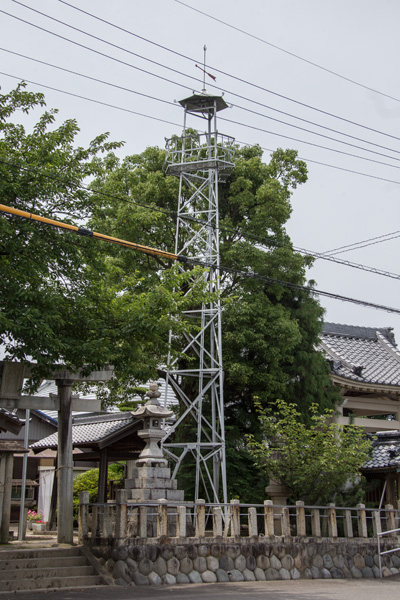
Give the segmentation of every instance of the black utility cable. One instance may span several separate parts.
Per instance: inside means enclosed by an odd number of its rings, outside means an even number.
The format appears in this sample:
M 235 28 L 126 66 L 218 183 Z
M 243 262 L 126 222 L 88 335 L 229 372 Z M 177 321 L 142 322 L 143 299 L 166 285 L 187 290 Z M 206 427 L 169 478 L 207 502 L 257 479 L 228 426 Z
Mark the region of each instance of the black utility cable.
M 85 31 L 22 3 L 16 0 L 12 0 L 16 3 L 47 18 L 96 40 L 111 46 L 141 59 L 195 81 L 199 84 L 199 79 L 137 53 L 92 34 Z M 400 153 L 400 151 L 377 144 L 369 141 L 313 122 L 274 108 L 236 93 L 211 84 L 211 87 L 217 88 L 221 91 L 280 113 L 346 137 L 377 147 L 396 153 Z M 298 126 L 245 107 L 235 104 L 231 105 L 242 110 L 299 130 L 333 141 L 395 160 L 400 160 L 382 153 L 377 152 L 333 137 Z M 38 61 L 58 69 L 57 65 L 52 65 L 43 61 Z M 116 60 L 112 56 L 106 55 L 110 60 Z M 11 16 L 19 20 L 19 17 L 6 13 Z M 67 40 L 73 43 L 77 43 L 72 40 Z M 33 60 L 31 57 L 23 57 Z M 36 27 L 36 25 L 29 23 L 32 26 Z M 129 66 L 136 68 L 133 64 Z M 180 84 L 171 81 L 171 83 Z M 79 74 L 83 77 L 85 75 Z M 58 34 L 52 34 L 58 36 Z
M 281 247 L 288 248 L 300 254 L 333 262 L 338 264 L 394 279 L 400 279 L 400 275 L 371 267 L 357 263 L 350 262 L 320 253 L 311 252 L 305 249 L 277 242 L 276 240 L 247 233 L 241 230 L 236 230 L 226 227 L 220 225 L 218 228 L 212 227 L 216 230 L 239 234 L 243 237 L 267 246 Z M 0 159 L 0 163 L 35 172 L 39 171 L 44 177 L 59 181 L 65 184 L 73 185 L 95 195 L 96 193 L 109 199 L 114 199 L 125 202 L 129 204 L 140 206 L 176 219 L 177 213 L 171 210 L 159 208 L 136 201 L 124 198 L 100 191 L 92 189 L 82 184 L 60 178 L 56 176 L 47 174 L 43 172 L 38 168 L 13 163 Z M 179 216 L 183 220 L 188 220 L 204 226 L 208 225 L 207 221 L 201 220 L 194 217 L 184 216 Z
M 395 101 L 400 103 L 400 99 L 370 87 L 338 73 L 310 60 L 304 58 L 294 53 L 280 47 L 257 36 L 213 16 L 180 0 L 174 0 L 178 3 L 211 19 L 261 42 L 289 55 L 308 64 L 344 80 L 357 86 Z
M 314 288 L 274 278 L 269 277 L 253 271 L 245 271 L 241 269 L 219 265 L 180 255 L 169 253 L 132 242 L 113 238 L 104 234 L 94 232 L 65 223 L 55 221 L 12 208 L 4 205 L 0 205 L 0 211 L 9 214 L 9 210 L 13 210 L 19 218 L 29 219 L 33 222 L 40 220 L 45 224 L 52 227 L 59 227 L 73 233 L 87 237 L 92 237 L 96 239 L 121 246 L 128 249 L 137 250 L 154 257 L 165 255 L 166 259 L 177 260 L 189 264 L 198 265 L 204 268 L 212 268 L 219 272 L 223 271 L 232 273 L 244 278 L 248 278 L 262 280 L 269 284 L 275 284 L 292 289 L 305 292 L 311 295 L 317 295 L 385 311 L 400 314 L 400 309 L 394 308 L 328 292 Z
M 312 106 L 268 89 L 262 86 L 246 80 L 221 70 L 214 66 L 207 65 L 213 71 L 260 90 L 288 101 L 333 118 L 384 136 L 400 141 L 399 137 L 393 135 L 367 126 Z M 56 0 L 59 2 L 110 26 L 159 48 L 191 62 L 194 64 L 198 63 L 199 61 L 147 38 L 115 24 L 109 21 L 73 5 L 63 0 Z M 277 111 L 297 119 L 307 122 L 311 124 L 312 122 L 282 111 Z M 276 111 L 279 110 L 260 103 L 256 103 Z M 256 102 L 251 99 L 246 99 L 251 102 Z M 319 127 L 326 128 L 321 125 L 315 124 Z

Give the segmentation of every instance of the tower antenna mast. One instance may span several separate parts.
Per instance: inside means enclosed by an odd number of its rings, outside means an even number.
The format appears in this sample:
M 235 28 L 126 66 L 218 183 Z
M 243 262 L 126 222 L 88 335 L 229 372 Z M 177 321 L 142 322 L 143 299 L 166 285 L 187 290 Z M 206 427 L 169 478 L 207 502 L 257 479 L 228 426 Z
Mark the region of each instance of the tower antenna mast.
M 215 295 L 213 300 L 200 306 L 194 306 L 185 313 L 187 319 L 196 325 L 194 333 L 186 334 L 180 358 L 170 360 L 166 372 L 166 383 L 174 389 L 180 405 L 179 415 L 162 442 L 164 453 L 175 463 L 173 478 L 189 455 L 196 464 L 195 477 L 195 498 L 204 497 L 210 502 L 227 502 L 224 408 L 222 351 L 222 315 L 220 299 L 220 270 L 218 185 L 225 180 L 233 168 L 234 138 L 220 134 L 217 128 L 217 113 L 228 106 L 221 96 L 205 94 L 206 45 L 204 48 L 204 88 L 202 94 L 196 93 L 180 101 L 184 111 L 183 135 L 166 141 L 167 172 L 179 178 L 179 195 L 176 230 L 175 253 L 179 256 L 190 256 L 210 266 L 204 275 L 208 291 Z M 205 133 L 188 131 L 188 122 L 194 118 L 201 119 L 205 127 Z

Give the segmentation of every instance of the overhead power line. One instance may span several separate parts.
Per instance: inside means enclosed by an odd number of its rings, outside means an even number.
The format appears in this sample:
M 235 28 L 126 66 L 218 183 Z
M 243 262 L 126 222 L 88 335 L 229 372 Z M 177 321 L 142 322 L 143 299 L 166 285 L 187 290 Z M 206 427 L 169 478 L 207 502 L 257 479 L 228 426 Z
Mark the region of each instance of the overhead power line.
M 22 218 L 43 223 L 50 226 L 57 227 L 87 237 L 93 237 L 99 240 L 115 244 L 153 256 L 159 256 L 168 259 L 201 266 L 205 268 L 216 267 L 213 264 L 178 255 L 113 237 L 62 222 L 47 218 L 0 204 L 0 211 L 6 214 L 18 216 Z M 225 266 L 219 266 L 217 270 L 233 273 L 245 278 L 250 278 L 262 280 L 270 284 L 276 284 L 310 294 L 323 296 L 338 300 L 368 307 L 393 313 L 400 314 L 400 309 L 394 308 L 325 291 L 262 275 L 256 272 L 243 270 Z
M 280 98 L 341 121 L 390 138 L 400 141 L 400 138 L 391 134 L 384 132 L 378 130 L 323 110 L 268 89 L 264 87 L 224 71 L 212 65 L 207 65 L 211 70 L 255 88 Z M 90 17 L 152 45 L 182 58 L 195 64 L 200 61 L 147 38 L 91 13 L 64 0 L 56 0 L 59 2 Z M 270 109 L 325 129 L 331 129 L 326 127 L 291 114 L 257 102 L 248 98 L 244 98 L 247 100 L 263 106 Z M 218 87 L 211 84 L 211 87 Z M 341 135 L 347 135 L 342 132 Z
M 400 166 L 387 163 L 341 150 L 332 148 L 290 136 L 268 130 L 233 120 L 221 117 L 220 120 L 235 124 L 244 127 L 273 135 L 322 149 L 371 162 L 392 168 L 400 169 Z M 0 50 L 20 56 L 25 59 L 40 63 L 72 74 L 126 91 L 148 97 L 161 102 L 175 106 L 175 104 L 168 101 L 114 84 L 62 67 L 21 54 L 17 52 L 2 48 Z M 156 77 L 177 85 L 181 85 L 158 75 L 129 64 L 104 54 L 100 53 L 101 55 L 139 70 Z M 394 157 L 364 148 L 339 140 L 334 140 L 349 146 L 355 147 L 367 152 L 389 158 L 400 162 L 400 158 Z M 99 52 L 88 47 L 82 46 L 94 52 Z M 183 85 L 186 89 L 192 89 Z M 75 44 L 76 42 L 68 40 Z M 322 135 L 317 133 L 315 135 Z
M 0 71 L 0 74 L 20 81 L 24 81 L 40 87 L 87 101 L 104 106 L 143 117 L 175 126 L 181 129 L 182 125 L 181 123 L 177 123 L 142 113 L 108 103 L 64 90 L 28 79 Z M 304 157 L 299 157 L 300 160 L 349 173 L 392 184 L 400 185 L 400 181 L 393 180 L 368 173 L 361 172 L 351 169 L 330 164 Z M 252 146 L 255 144 L 244 141 L 237 140 L 238 143 L 247 146 Z M 260 145 L 259 147 L 263 150 L 270 152 L 274 152 L 274 150 Z
M 91 38 L 146 61 L 192 80 L 199 84 L 198 78 L 151 59 L 112 42 L 81 29 L 27 5 L 17 0 L 13 0 L 13 2 L 47 18 Z M 349 134 L 311 121 L 269 106 L 231 91 L 212 85 L 212 87 L 218 87 L 222 92 L 227 93 L 258 105 L 323 129 L 376 147 L 400 154 L 400 151 Z M 299 130 L 339 143 L 391 159 L 400 161 L 400 159 L 338 139 L 282 120 L 233 103 L 233 106 L 242 110 Z M 56 68 L 63 69 L 60 67 L 22 55 L 20 56 Z M 61 38 L 74 44 L 77 42 L 61 36 Z M 59 37 L 56 33 L 40 28 L 46 32 Z M 34 27 L 39 27 L 34 24 L 29 22 L 23 21 Z M 85 49 L 96 52 L 94 49 L 84 46 Z M 107 54 L 106 56 L 111 60 L 117 60 Z M 144 70 L 145 73 L 155 76 L 155 74 Z M 19 17 L 6 13 L 15 18 L 19 20 Z M 133 68 L 138 68 L 133 65 L 127 65 Z M 171 81 L 171 83 L 180 84 Z M 85 75 L 78 74 L 82 77 Z
M 371 238 L 358 242 L 351 244 L 345 245 L 332 250 L 321 253 L 324 255 L 335 256 L 339 254 L 354 250 L 361 249 L 369 246 L 374 245 L 395 239 L 400 238 L 400 231 L 396 231 L 394 232 Z
M 178 127 L 181 129 L 181 124 L 172 122 L 162 118 L 156 117 L 121 107 L 95 99 L 89 98 L 85 96 L 57 88 L 51 86 L 13 75 L 0 71 L 0 74 L 21 81 L 54 91 L 91 102 L 104 106 L 125 112 L 146 118 L 154 120 Z
M 394 279 L 400 279 L 400 275 L 365 265 L 344 260 L 320 253 L 316 253 L 312 251 L 279 242 L 273 238 L 268 238 L 249 233 L 242 230 L 219 225 L 215 230 L 230 233 L 239 234 L 244 238 L 258 243 L 258 244 L 267 246 L 267 249 L 272 246 L 292 249 L 296 252 L 303 255 L 336 263 L 343 266 L 349 267 Z M 175 211 L 156 207 L 148 204 L 116 195 L 111 194 L 97 190 L 93 190 L 87 186 L 64 178 L 43 172 L 41 168 L 12 163 L 0 158 L 0 163 L 29 171 L 40 172 L 42 176 L 66 184 L 75 186 L 76 188 L 85 190 L 92 194 L 97 194 L 108 199 L 118 200 L 126 203 L 143 207 L 155 212 L 166 215 L 175 219 L 177 215 Z M 209 222 L 185 215 L 184 219 L 194 222 L 202 226 L 207 226 Z
M 268 41 L 242 29 L 192 6 L 181 0 L 174 0 L 178 3 L 188 8 L 228 27 L 278 50 L 301 61 L 348 82 L 362 88 L 380 95 L 400 103 L 400 99 L 397 98 L 368 86 L 343 75 L 305 58 L 292 52 L 278 46 Z

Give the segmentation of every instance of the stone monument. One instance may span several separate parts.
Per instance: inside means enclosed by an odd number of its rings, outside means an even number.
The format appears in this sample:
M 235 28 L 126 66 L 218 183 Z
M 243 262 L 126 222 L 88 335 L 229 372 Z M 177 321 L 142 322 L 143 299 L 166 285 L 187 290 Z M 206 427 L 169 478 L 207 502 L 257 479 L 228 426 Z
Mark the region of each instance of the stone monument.
M 143 420 L 143 429 L 138 432 L 138 436 L 145 441 L 146 445 L 130 469 L 129 478 L 125 480 L 125 487 L 128 491 L 128 499 L 141 504 L 152 503 L 162 499 L 173 503 L 182 503 L 184 499 L 184 490 L 177 490 L 177 481 L 171 478 L 171 471 L 159 445 L 160 440 L 164 437 L 165 432 L 162 428 L 163 421 L 173 416 L 173 411 L 161 406 L 159 400 L 160 394 L 157 383 L 152 383 L 147 393 L 148 399 L 145 405 L 139 408 L 132 413 L 136 418 Z M 148 536 L 155 536 L 153 519 L 148 518 Z

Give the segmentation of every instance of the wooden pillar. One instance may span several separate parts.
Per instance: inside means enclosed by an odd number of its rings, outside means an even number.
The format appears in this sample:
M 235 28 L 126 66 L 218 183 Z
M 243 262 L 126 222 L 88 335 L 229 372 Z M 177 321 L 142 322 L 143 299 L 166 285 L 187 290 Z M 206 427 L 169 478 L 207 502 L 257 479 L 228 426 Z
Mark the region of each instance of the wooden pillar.
M 56 380 L 60 405 L 60 409 L 58 413 L 58 500 L 57 536 L 58 543 L 62 543 L 73 544 L 73 467 L 72 444 L 72 416 L 71 412 L 72 406 L 72 380 L 63 379 L 61 380 Z
M 107 503 L 107 477 L 108 469 L 107 448 L 103 448 L 100 453 L 99 469 L 98 490 L 98 503 Z

